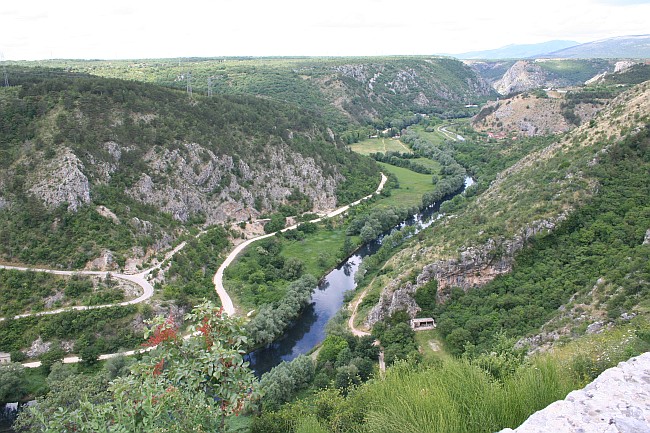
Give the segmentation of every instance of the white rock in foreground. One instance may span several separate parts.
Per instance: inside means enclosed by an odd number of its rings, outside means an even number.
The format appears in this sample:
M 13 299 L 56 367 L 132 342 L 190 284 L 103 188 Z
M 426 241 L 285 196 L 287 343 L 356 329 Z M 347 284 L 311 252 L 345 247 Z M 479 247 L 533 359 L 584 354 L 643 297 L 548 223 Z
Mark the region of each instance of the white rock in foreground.
M 529 433 L 556 432 L 579 433 L 650 433 L 650 351 L 603 372 L 596 380 L 580 390 L 571 392 L 564 400 L 558 401 L 535 413 L 517 429 L 504 429 L 499 433 Z

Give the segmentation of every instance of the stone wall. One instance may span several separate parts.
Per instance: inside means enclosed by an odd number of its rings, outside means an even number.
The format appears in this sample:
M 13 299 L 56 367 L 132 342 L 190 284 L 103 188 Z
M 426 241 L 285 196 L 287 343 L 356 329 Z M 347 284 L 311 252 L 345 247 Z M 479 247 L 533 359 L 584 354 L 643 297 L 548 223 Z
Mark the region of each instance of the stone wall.
M 571 392 L 565 399 L 554 403 L 534 414 L 517 429 L 504 429 L 499 433 L 531 433 L 554 432 L 581 433 L 650 433 L 650 352 L 646 353 L 605 371 L 593 382 L 582 389 Z

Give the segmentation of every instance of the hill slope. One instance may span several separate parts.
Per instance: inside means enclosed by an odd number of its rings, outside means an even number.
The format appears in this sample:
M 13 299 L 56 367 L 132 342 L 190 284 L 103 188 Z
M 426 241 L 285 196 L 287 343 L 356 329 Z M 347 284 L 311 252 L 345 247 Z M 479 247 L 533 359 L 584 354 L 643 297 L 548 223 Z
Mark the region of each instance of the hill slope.
M 145 81 L 183 89 L 190 83 L 195 93 L 208 94 L 208 86 L 213 93 L 254 95 L 287 102 L 322 113 L 335 131 L 342 131 L 357 123 L 365 124 L 374 120 L 388 120 L 413 113 L 436 113 L 451 117 L 464 112 L 464 105 L 486 99 L 494 93 L 481 77 L 472 69 L 455 59 L 436 57 L 362 57 L 358 58 L 249 58 L 116 61 L 50 61 L 43 64 L 101 76 Z
M 13 87 L 0 89 L 0 104 L 2 113 L 0 179 L 0 236 L 4 241 L 0 253 L 4 259 L 79 267 L 106 248 L 127 256 L 161 248 L 178 235 L 181 228 L 249 218 L 290 204 L 292 212 L 323 210 L 375 189 L 380 178 L 374 162 L 344 150 L 317 114 L 284 104 L 247 96 L 222 96 L 188 98 L 186 94 L 158 86 L 40 69 L 10 69 Z
M 538 57 L 550 52 L 562 50 L 579 45 L 577 41 L 559 40 L 555 40 L 533 44 L 512 44 L 492 50 L 474 51 L 452 55 L 460 59 L 490 59 L 494 60 L 503 59 L 517 59 Z
M 402 308 L 415 316 L 419 308 L 411 297 L 431 282 L 438 290 L 434 310 L 426 312 L 441 320 L 439 327 L 453 351 L 462 352 L 464 344 L 469 341 L 481 348 L 502 328 L 511 336 L 522 336 L 559 314 L 557 308 L 568 302 L 571 297 L 593 292 L 585 302 L 607 306 L 614 318 L 647 304 L 648 271 L 647 266 L 647 231 L 650 227 L 647 182 L 641 181 L 648 173 L 648 125 L 650 121 L 650 83 L 646 82 L 618 96 L 590 124 L 579 127 L 543 149 L 532 153 L 499 174 L 484 192 L 475 197 L 461 198 L 456 205 L 457 211 L 427 231 L 422 242 L 400 252 L 387 263 L 388 272 L 376 283 L 387 288 L 369 318 L 371 324 Z M 483 290 L 470 290 L 466 296 L 453 288 L 468 289 L 487 285 Z M 540 246 L 518 256 L 518 252 L 531 244 Z M 586 308 L 576 309 L 576 315 L 584 314 Z M 601 313 L 594 313 L 590 318 L 595 321 Z M 514 270 L 514 274 L 497 278 Z M 501 151 L 509 151 L 506 143 Z
M 639 59 L 650 58 L 650 35 L 636 35 L 632 36 L 624 36 L 600 40 L 583 44 L 551 52 L 541 57 L 552 58 L 571 58 L 575 59 L 582 58 L 599 58 L 622 59 L 626 58 Z

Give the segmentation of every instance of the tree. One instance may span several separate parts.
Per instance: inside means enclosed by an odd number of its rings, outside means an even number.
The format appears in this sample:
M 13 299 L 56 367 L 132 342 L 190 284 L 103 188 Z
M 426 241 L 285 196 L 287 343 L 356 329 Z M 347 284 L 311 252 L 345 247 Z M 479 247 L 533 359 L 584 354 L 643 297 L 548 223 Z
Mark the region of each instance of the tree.
M 322 364 L 328 361 L 334 363 L 337 359 L 340 352 L 348 347 L 348 343 L 343 337 L 335 335 L 330 335 L 326 337 L 321 346 L 321 348 L 318 354 L 318 362 Z
M 19 401 L 26 393 L 26 382 L 24 368 L 21 364 L 18 363 L 0 364 L 0 403 Z
M 82 398 L 77 409 L 71 410 L 62 409 L 53 414 L 35 414 L 44 427 L 43 431 L 50 432 L 151 432 L 224 431 L 226 417 L 238 414 L 253 407 L 259 396 L 256 390 L 256 380 L 243 358 L 247 341 L 243 333 L 243 319 L 230 317 L 210 302 L 203 302 L 184 318 L 190 322 L 188 339 L 178 336 L 176 325 L 172 318 L 155 317 L 145 335 L 149 339 L 144 345 L 155 348 L 132 366 L 130 375 L 117 377 L 108 388 L 109 400 L 100 404 L 93 402 L 87 395 Z
M 284 228 L 286 223 L 286 217 L 280 213 L 276 213 L 271 216 L 270 221 L 265 224 L 264 229 L 265 233 L 271 233 L 276 232 Z
M 302 275 L 305 266 L 303 262 L 299 259 L 294 257 L 290 257 L 284 262 L 283 269 L 284 275 L 287 280 L 294 280 L 298 278 Z

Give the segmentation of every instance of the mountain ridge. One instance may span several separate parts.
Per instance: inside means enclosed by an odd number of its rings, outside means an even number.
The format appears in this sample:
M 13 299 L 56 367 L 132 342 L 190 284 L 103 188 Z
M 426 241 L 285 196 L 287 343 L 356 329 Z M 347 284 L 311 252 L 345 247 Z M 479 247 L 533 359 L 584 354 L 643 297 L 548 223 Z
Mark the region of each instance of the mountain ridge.
M 603 58 L 613 59 L 630 58 L 650 58 L 650 35 L 631 35 L 614 37 L 583 43 L 579 43 L 574 41 L 556 40 L 533 44 L 511 44 L 495 49 L 452 54 L 451 56 L 461 59 L 470 60 L 530 59 L 539 58 L 559 59 L 563 58 L 578 59 Z

